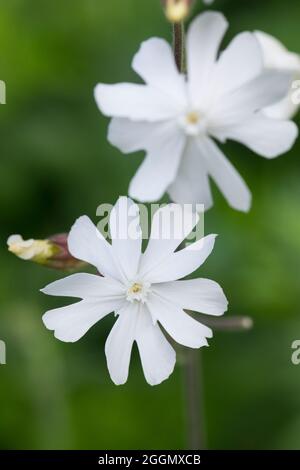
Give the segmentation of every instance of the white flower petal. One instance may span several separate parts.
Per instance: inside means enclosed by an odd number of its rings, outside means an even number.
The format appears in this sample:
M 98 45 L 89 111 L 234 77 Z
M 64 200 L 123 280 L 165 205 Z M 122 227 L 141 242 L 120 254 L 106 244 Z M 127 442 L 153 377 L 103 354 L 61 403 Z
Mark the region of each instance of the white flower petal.
M 246 83 L 237 89 L 224 95 L 217 103 L 212 112 L 210 118 L 212 128 L 213 127 L 238 123 L 243 119 L 250 118 L 253 113 L 260 110 L 265 107 L 276 103 L 287 95 L 291 82 L 291 74 L 288 72 L 265 70 L 261 75 Z
M 215 134 L 221 140 L 230 139 L 235 140 L 245 145 L 258 154 L 268 158 L 274 158 L 290 150 L 294 143 L 298 135 L 298 129 L 295 123 L 291 121 L 286 121 L 264 117 L 264 116 L 258 113 L 255 117 L 240 124 L 221 129 Z
M 98 84 L 95 89 L 95 99 L 99 108 L 104 115 L 114 117 L 128 118 L 132 120 L 145 120 L 150 122 L 167 119 L 173 117 L 181 110 L 177 103 L 169 96 L 157 89 L 144 85 L 125 83 L 110 85 Z
M 299 109 L 299 104 L 293 102 L 293 95 L 294 91 L 291 87 L 289 94 L 282 100 L 271 106 L 266 107 L 261 111 L 265 116 L 273 119 L 286 120 L 293 118 Z
M 15 244 L 26 244 L 26 246 L 30 246 L 34 241 L 34 239 L 27 240 L 25 241 L 21 235 L 17 234 L 13 234 L 9 236 L 7 240 L 7 245 L 9 246 Z
M 198 142 L 199 149 L 206 161 L 209 173 L 215 181 L 221 191 L 231 207 L 238 210 L 247 212 L 250 208 L 251 204 L 251 194 L 246 184 L 243 179 L 217 146 L 212 139 L 202 137 Z
M 201 106 L 201 100 L 205 93 L 211 77 L 212 72 L 220 44 L 227 29 L 228 24 L 225 18 L 221 13 L 213 12 L 205 12 L 197 17 L 192 23 L 188 31 L 187 38 L 187 55 L 188 77 L 188 85 L 191 99 L 195 107 Z
M 110 143 L 118 148 L 121 152 L 126 154 L 142 150 L 145 150 L 152 147 L 157 138 L 161 138 L 165 130 L 164 126 L 166 123 L 159 122 L 157 123 L 152 123 L 145 121 L 133 121 L 123 118 L 113 118 L 109 124 L 108 135 L 108 139 Z
M 141 259 L 140 275 L 147 277 L 147 273 L 160 264 L 174 252 L 183 240 L 185 240 L 199 221 L 199 215 L 187 205 L 169 204 L 156 211 L 153 217 L 151 227 L 151 232 L 147 247 Z
M 140 305 L 139 303 L 128 303 L 128 301 L 124 307 L 118 311 L 119 315 L 107 339 L 105 346 L 105 351 L 108 369 L 112 380 L 117 385 L 123 384 L 127 381 L 132 347 L 135 337 Z
M 92 222 L 87 216 L 83 216 L 78 219 L 72 227 L 68 237 L 68 247 L 71 254 L 76 258 L 84 261 L 96 267 L 101 274 L 110 276 L 116 279 L 120 279 L 120 273 L 115 265 L 111 250 L 111 246 L 104 238 Z
M 244 32 L 237 35 L 230 43 L 221 55 L 216 66 L 214 74 L 216 82 L 214 84 L 214 90 L 218 97 L 219 97 L 241 86 L 245 83 L 252 80 L 262 72 L 263 68 L 263 58 L 260 46 L 254 34 L 248 32 Z
M 130 196 L 141 201 L 154 201 L 161 198 L 169 185 L 174 179 L 176 175 L 185 143 L 185 135 L 178 126 L 176 122 L 168 121 L 157 123 L 135 122 L 125 119 L 114 118 L 111 122 L 109 128 L 108 138 L 111 144 L 117 146 L 122 152 L 127 153 L 133 152 L 139 150 L 145 150 L 147 155 L 130 184 L 129 191 Z
M 283 70 L 281 69 L 296 71 L 300 72 L 300 55 L 289 51 L 278 39 L 262 31 L 255 31 L 254 33 L 259 42 L 263 52 L 264 63 L 265 67 L 270 69 L 274 69 Z
M 100 301 L 81 301 L 71 305 L 51 310 L 45 313 L 43 317 L 43 321 L 46 327 L 50 330 L 54 330 L 56 339 L 66 342 L 75 342 L 85 335 L 90 328 L 108 314 L 120 307 L 124 300 L 112 299 Z
M 262 48 L 265 68 L 292 71 L 294 80 L 300 79 L 300 55 L 289 51 L 287 49 L 278 39 L 262 31 L 255 31 L 255 34 Z M 275 104 L 264 109 L 263 112 L 267 117 L 278 119 L 290 119 L 296 114 L 299 108 L 299 103 L 294 103 L 292 97 L 293 91 L 291 88 L 290 91 L 284 99 Z
M 174 54 L 170 45 L 165 40 L 158 38 L 151 38 L 142 43 L 140 49 L 133 59 L 132 67 L 144 80 L 148 85 L 161 91 L 170 96 L 179 106 L 184 107 L 186 103 L 186 88 L 184 76 L 178 72 L 174 58 Z
M 212 338 L 212 333 L 211 329 L 197 321 L 183 311 L 180 307 L 173 303 L 167 301 L 157 295 L 153 294 L 146 303 L 153 318 L 157 319 L 170 336 L 178 343 L 191 348 L 199 348 L 203 346 L 207 346 L 207 342 L 206 338 Z
M 153 291 L 162 297 L 180 306 L 181 308 L 217 316 L 221 315 L 228 309 L 228 302 L 224 293 L 219 284 L 211 280 L 199 278 L 201 279 L 184 280 L 157 284 L 153 286 Z
M 114 258 L 119 269 L 125 279 L 128 280 L 134 279 L 138 269 L 142 246 L 142 234 L 139 222 L 139 206 L 127 197 L 120 197 L 116 204 L 111 211 L 109 224 L 112 243 L 112 250 Z
M 155 201 L 161 198 L 170 184 L 175 179 L 185 143 L 185 136 L 177 127 L 173 122 L 166 122 L 160 126 L 159 132 L 155 132 L 151 136 L 153 140 L 145 145 L 147 155 L 137 172 L 131 181 L 129 188 L 129 195 L 133 198 L 143 202 L 150 202 Z
M 214 246 L 216 235 L 209 235 L 179 251 L 176 252 L 163 259 L 162 262 L 149 271 L 145 276 L 149 282 L 156 283 L 167 282 L 183 278 L 197 269 L 203 264 L 212 251 Z
M 154 325 L 148 309 L 145 306 L 141 312 L 140 310 L 136 334 L 136 339 L 145 377 L 147 381 L 150 385 L 157 385 L 168 378 L 172 373 L 174 369 L 176 361 L 176 353 L 165 337 L 157 324 Z
M 83 273 L 77 273 L 54 282 L 48 285 L 43 289 L 40 290 L 45 294 L 55 296 L 74 297 L 84 299 L 91 299 L 113 297 L 117 297 L 124 296 L 124 289 L 121 283 L 113 279 L 91 274 Z
M 175 179 L 168 189 L 171 200 L 177 203 L 188 204 L 203 204 L 206 210 L 212 207 L 213 203 L 205 160 L 201 156 L 195 139 L 189 139 Z

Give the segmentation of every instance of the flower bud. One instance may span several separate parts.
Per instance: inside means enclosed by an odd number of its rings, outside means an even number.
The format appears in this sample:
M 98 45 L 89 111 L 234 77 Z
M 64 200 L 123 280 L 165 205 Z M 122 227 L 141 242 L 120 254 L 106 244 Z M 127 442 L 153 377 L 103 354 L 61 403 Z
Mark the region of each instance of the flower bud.
M 83 263 L 73 257 L 68 250 L 67 241 L 68 234 L 59 234 L 44 240 L 38 240 L 32 239 L 24 240 L 21 235 L 12 235 L 7 239 L 8 250 L 23 260 L 27 260 L 49 267 L 56 269 L 74 269 L 80 267 Z
M 42 263 L 53 256 L 56 252 L 56 248 L 47 240 L 36 240 L 32 239 L 24 240 L 21 235 L 12 235 L 7 239 L 8 249 L 10 251 L 20 258 L 24 260 L 31 260 L 38 263 Z
M 169 21 L 173 23 L 178 23 L 183 21 L 188 15 L 193 2 L 193 0 L 164 0 L 163 2 L 165 6 L 165 10 L 166 16 Z

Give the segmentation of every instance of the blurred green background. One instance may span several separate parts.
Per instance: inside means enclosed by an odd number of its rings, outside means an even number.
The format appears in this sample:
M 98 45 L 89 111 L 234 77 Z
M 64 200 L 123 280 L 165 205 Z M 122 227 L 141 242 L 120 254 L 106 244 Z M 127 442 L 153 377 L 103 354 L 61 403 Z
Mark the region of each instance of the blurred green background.
M 121 387 L 115 387 L 109 379 L 104 356 L 104 341 L 113 322 L 112 315 L 94 327 L 79 343 L 62 344 L 42 325 L 41 316 L 46 310 L 63 304 L 62 300 L 43 296 L 38 290 L 63 274 L 20 261 L 6 251 L 6 238 L 12 233 L 20 233 L 25 237 L 41 237 L 67 230 L 78 216 L 87 213 L 95 220 L 96 207 L 103 202 L 114 202 L 120 194 L 126 194 L 129 181 L 142 159 L 142 154 L 124 156 L 106 141 L 107 119 L 100 115 L 93 100 L 93 87 L 99 81 L 111 83 L 138 80 L 130 68 L 130 61 L 143 39 L 156 35 L 171 39 L 170 31 L 157 0 L 0 0 L 0 78 L 7 83 L 7 105 L 0 107 L 0 212 L 1 216 L 0 311 L 0 338 L 7 343 L 7 365 L 0 366 L 0 448 L 5 449 L 180 449 L 186 446 L 181 364 L 168 381 L 153 389 L 145 383 L 136 350 L 128 383 Z M 215 190 L 215 207 L 205 215 L 206 232 L 220 233 L 214 253 L 199 274 L 220 281 L 230 300 L 230 314 L 246 314 L 254 317 L 255 327 L 250 333 L 230 333 L 218 332 L 202 354 L 203 364 L 205 423 L 208 447 L 221 449 L 300 448 L 300 368 L 291 364 L 291 342 L 300 338 L 300 217 L 299 141 L 291 152 L 273 161 L 264 160 L 237 144 L 227 144 L 226 153 L 244 176 L 254 194 L 253 208 L 248 216 L 230 210 L 221 196 Z M 227 15 L 231 26 L 226 41 L 239 31 L 260 29 L 275 35 L 290 49 L 300 52 L 300 4 L 298 0 L 273 0 L 265 1 L 215 0 L 214 7 Z M 198 0 L 195 13 L 205 7 Z

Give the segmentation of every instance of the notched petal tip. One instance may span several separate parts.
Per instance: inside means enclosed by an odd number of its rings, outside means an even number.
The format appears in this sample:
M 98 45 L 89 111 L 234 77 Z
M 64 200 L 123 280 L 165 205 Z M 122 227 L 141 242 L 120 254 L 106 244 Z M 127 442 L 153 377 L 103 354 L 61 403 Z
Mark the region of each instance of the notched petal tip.
M 58 327 L 57 328 L 56 321 L 54 325 L 51 316 L 51 311 L 48 312 L 47 312 L 42 316 L 42 320 L 45 327 L 49 330 L 53 332 L 54 336 L 56 339 L 65 343 L 74 343 L 78 341 L 82 336 L 78 337 L 74 336 L 73 337 L 69 336 L 68 337 L 69 333 L 67 330 L 63 332 L 62 333 Z
M 206 337 L 201 338 L 201 340 L 193 345 L 188 346 L 191 347 L 189 348 L 196 350 L 194 349 L 199 349 L 203 347 L 209 347 L 209 342 L 208 344 L 207 338 L 210 339 L 213 337 L 213 333 L 211 331 L 211 335 Z

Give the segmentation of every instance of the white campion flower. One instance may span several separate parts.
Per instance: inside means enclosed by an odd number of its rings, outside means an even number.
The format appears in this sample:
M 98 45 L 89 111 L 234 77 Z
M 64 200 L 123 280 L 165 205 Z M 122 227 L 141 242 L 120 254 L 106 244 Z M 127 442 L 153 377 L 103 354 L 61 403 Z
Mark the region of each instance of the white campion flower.
M 293 95 L 295 91 L 292 87 L 292 82 L 300 79 L 300 55 L 289 51 L 287 49 L 278 39 L 262 31 L 256 31 L 255 35 L 259 42 L 262 48 L 265 67 L 271 70 L 287 71 L 291 73 L 291 81 L 289 89 L 285 97 L 277 103 L 264 109 L 263 112 L 268 117 L 279 119 L 290 119 L 298 112 L 300 103 L 295 101 Z
M 209 235 L 183 249 L 175 252 L 182 240 L 186 238 L 198 221 L 198 215 L 190 211 L 190 217 L 181 217 L 181 209 L 179 205 L 171 204 L 160 209 L 154 214 L 149 242 L 145 252 L 141 251 L 142 240 L 139 219 L 138 206 L 123 196 L 115 205 L 110 216 L 110 229 L 112 244 L 108 243 L 87 216 L 80 217 L 72 227 L 68 241 L 69 250 L 73 256 L 94 266 L 102 276 L 82 273 L 74 274 L 47 286 L 41 291 L 49 295 L 75 297 L 83 299 L 75 304 L 49 311 L 43 317 L 44 325 L 55 332 L 55 337 L 66 342 L 76 342 L 95 324 L 111 312 L 115 312 L 117 319 L 106 341 L 105 350 L 110 375 L 115 384 L 123 384 L 127 380 L 132 347 L 135 340 L 137 344 L 146 380 L 150 385 L 156 385 L 169 377 L 174 368 L 176 357 L 175 351 L 163 334 L 160 325 L 179 344 L 192 348 L 198 348 L 208 345 L 206 338 L 212 338 L 211 329 L 192 318 L 182 309 L 186 309 L 213 315 L 222 315 L 227 308 L 228 303 L 222 289 L 216 282 L 206 279 L 178 280 L 188 275 L 202 265 L 213 249 L 216 235 Z M 162 237 L 161 234 L 169 234 L 171 216 L 182 233 L 179 238 L 174 236 Z M 129 233 L 132 214 L 136 219 L 134 237 L 120 237 L 120 233 Z
M 144 79 L 145 84 L 124 83 L 113 85 L 98 84 L 95 90 L 96 101 L 102 113 L 113 118 L 109 127 L 108 140 L 126 154 L 144 149 L 147 155 L 130 184 L 129 196 L 141 201 L 158 201 L 167 190 L 173 201 L 183 203 L 204 203 L 206 210 L 213 204 L 209 181 L 212 177 L 230 205 L 237 210 L 248 211 L 251 204 L 251 194 L 242 178 L 215 143 L 215 139 L 221 142 L 231 139 L 240 142 L 265 158 L 273 158 L 289 150 L 297 137 L 298 130 L 294 123 L 286 120 L 274 120 L 262 115 L 259 111 L 283 98 L 286 94 L 290 83 L 290 73 L 265 70 L 260 46 L 254 34 L 247 32 L 237 35 L 221 55 L 217 58 L 218 50 L 228 25 L 223 15 L 217 12 L 204 12 L 193 21 L 187 34 L 187 77 L 177 71 L 171 46 L 163 39 L 153 38 L 144 42 L 133 60 L 132 68 Z

